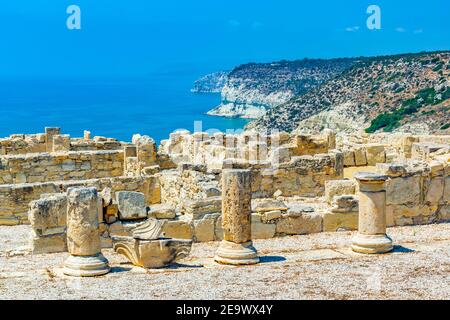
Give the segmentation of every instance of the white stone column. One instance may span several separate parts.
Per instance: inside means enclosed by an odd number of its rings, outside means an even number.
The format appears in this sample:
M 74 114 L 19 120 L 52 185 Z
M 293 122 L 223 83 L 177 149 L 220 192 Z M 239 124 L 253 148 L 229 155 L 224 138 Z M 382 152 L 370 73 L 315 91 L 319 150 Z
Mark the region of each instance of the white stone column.
M 391 251 L 393 249 L 392 240 L 386 234 L 386 199 L 385 182 L 389 176 L 376 173 L 372 173 L 358 172 L 355 177 L 359 184 L 359 209 L 358 232 L 352 241 L 352 250 L 356 252 L 369 254 L 384 253 Z
M 96 188 L 74 187 L 67 190 L 67 245 L 70 256 L 65 262 L 63 273 L 67 275 L 85 277 L 102 275 L 108 273 L 110 269 L 108 264 L 108 260 L 102 255 L 101 248 L 98 219 L 98 196 Z
M 240 265 L 257 264 L 259 260 L 256 249 L 253 246 L 251 238 L 251 170 L 227 169 L 222 171 L 222 224 L 224 235 L 224 239 L 220 244 L 215 256 L 214 261 L 225 264 Z

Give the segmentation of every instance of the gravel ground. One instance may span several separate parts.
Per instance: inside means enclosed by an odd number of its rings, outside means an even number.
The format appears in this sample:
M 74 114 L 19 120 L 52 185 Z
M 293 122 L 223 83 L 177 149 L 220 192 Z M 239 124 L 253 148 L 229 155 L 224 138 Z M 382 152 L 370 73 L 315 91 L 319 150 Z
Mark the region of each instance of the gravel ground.
M 392 228 L 388 230 L 396 245 L 394 253 L 374 256 L 355 254 L 348 249 L 353 232 L 324 233 L 253 241 L 261 256 L 261 263 L 254 266 L 234 267 L 215 264 L 212 260 L 218 242 L 194 244 L 191 255 L 176 265 L 165 269 L 147 270 L 132 266 L 125 258 L 108 249 L 102 251 L 110 262 L 113 271 L 106 276 L 95 278 L 74 278 L 63 276 L 60 269 L 68 253 L 37 255 L 30 255 L 25 251 L 30 226 L 0 227 L 0 299 L 450 299 L 450 223 L 434 225 Z

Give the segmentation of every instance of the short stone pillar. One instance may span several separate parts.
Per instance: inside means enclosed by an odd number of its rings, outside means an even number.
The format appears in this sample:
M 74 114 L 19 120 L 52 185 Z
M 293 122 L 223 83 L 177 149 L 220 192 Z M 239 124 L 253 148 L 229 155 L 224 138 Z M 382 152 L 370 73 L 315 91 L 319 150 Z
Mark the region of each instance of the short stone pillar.
M 110 269 L 107 260 L 101 253 L 101 247 L 98 218 L 98 196 L 96 188 L 74 187 L 67 190 L 67 245 L 70 256 L 65 262 L 63 273 L 67 275 L 83 277 L 96 276 L 102 275 L 108 273 Z
M 359 184 L 359 211 L 358 232 L 352 241 L 352 250 L 356 252 L 369 254 L 384 253 L 391 251 L 393 249 L 392 240 L 386 234 L 386 199 L 385 182 L 389 176 L 376 173 L 372 173 L 358 172 L 355 177 Z
M 222 224 L 224 237 L 216 253 L 214 260 L 219 263 L 235 265 L 244 265 L 255 264 L 259 262 L 259 258 L 251 240 L 251 171 L 246 169 L 227 169 L 222 171 Z
M 91 140 L 91 132 L 86 130 L 84 130 L 83 135 L 83 140 L 87 141 Z
M 46 148 L 46 152 L 53 152 L 53 138 L 55 135 L 59 135 L 61 133 L 61 129 L 58 127 L 45 127 L 45 138 Z

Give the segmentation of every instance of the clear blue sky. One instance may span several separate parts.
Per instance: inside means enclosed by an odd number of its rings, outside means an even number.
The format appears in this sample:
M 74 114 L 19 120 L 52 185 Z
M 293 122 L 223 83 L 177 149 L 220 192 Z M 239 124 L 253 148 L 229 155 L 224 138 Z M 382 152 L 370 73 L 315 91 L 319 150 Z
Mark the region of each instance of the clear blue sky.
M 376 0 L 316 1 L 282 0 L 113 0 L 1 0 L 0 5 L 0 78 L 84 77 L 143 76 L 152 72 L 168 72 L 178 70 L 198 70 L 211 71 L 230 68 L 240 63 L 304 58 L 374 55 L 450 49 L 450 0 Z M 66 26 L 66 8 L 71 4 L 79 4 L 82 14 L 82 30 L 68 30 Z M 382 29 L 375 31 L 366 29 L 366 9 L 371 4 L 377 4 L 381 9 Z

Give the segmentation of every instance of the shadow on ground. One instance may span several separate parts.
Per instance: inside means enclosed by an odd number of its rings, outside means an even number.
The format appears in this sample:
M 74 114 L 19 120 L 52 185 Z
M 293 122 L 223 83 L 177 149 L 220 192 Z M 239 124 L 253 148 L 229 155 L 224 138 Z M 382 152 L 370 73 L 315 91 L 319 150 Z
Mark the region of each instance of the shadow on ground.
M 260 259 L 260 263 L 264 263 L 277 262 L 285 261 L 287 259 L 281 256 L 261 256 Z

